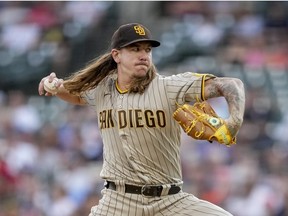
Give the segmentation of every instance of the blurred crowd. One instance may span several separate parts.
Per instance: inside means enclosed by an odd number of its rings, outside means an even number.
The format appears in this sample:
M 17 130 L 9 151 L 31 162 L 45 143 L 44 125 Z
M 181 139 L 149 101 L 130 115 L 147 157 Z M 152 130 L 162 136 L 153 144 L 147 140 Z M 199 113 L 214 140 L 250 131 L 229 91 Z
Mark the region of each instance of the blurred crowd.
M 163 45 L 152 52 L 160 73 L 177 73 L 186 70 L 213 73 L 217 75 L 234 76 L 242 79 L 246 87 L 246 105 L 245 120 L 237 138 L 237 145 L 229 148 L 219 144 L 193 140 L 183 133 L 181 150 L 184 184 L 184 190 L 223 207 L 236 216 L 288 216 L 288 116 L 286 112 L 288 97 L 287 85 L 288 81 L 288 18 L 286 2 L 175 2 L 153 3 L 160 9 L 159 20 L 174 20 L 173 25 L 158 35 Z M 92 206 L 97 204 L 103 187 L 103 181 L 99 178 L 102 162 L 102 142 L 98 129 L 97 120 L 92 108 L 70 105 L 54 97 L 39 97 L 35 88 L 35 94 L 27 95 L 21 90 L 14 89 L 4 90 L 0 87 L 0 216 L 73 216 L 88 215 Z M 103 2 L 0 2 L 0 67 L 1 79 L 6 79 L 3 67 L 10 64 L 17 55 L 28 53 L 30 64 L 41 65 L 41 56 L 53 56 L 53 66 L 64 73 L 72 62 L 68 57 L 71 53 L 72 47 L 71 38 L 77 40 L 82 28 L 93 29 L 100 21 L 111 3 Z M 223 97 L 209 101 L 218 114 L 224 117 L 229 114 Z M 18 66 L 17 72 L 22 72 Z
M 106 15 L 111 5 L 111 2 L 92 1 L 0 1 L 0 74 L 2 78 L 0 82 L 2 89 L 7 90 L 11 88 L 21 89 L 29 94 L 34 94 L 27 86 L 32 86 L 35 88 L 39 78 L 47 74 L 47 71 L 57 70 L 59 75 L 63 77 L 70 71 L 76 70 L 75 67 L 79 68 L 79 62 L 83 63 L 94 48 L 95 53 L 105 41 L 94 46 L 96 37 L 94 31 Z M 89 31 L 93 31 L 93 35 L 88 35 Z
M 97 122 L 94 113 L 83 107 L 73 107 L 59 101 L 54 101 L 41 98 L 32 98 L 28 99 L 21 91 L 12 91 L 6 96 L 2 94 L 0 109 L 1 114 L 0 129 L 0 215 L 7 216 L 26 216 L 87 215 L 92 205 L 96 203 L 103 183 L 99 178 L 102 156 L 102 145 L 97 126 Z M 91 197 L 92 203 L 88 202 Z

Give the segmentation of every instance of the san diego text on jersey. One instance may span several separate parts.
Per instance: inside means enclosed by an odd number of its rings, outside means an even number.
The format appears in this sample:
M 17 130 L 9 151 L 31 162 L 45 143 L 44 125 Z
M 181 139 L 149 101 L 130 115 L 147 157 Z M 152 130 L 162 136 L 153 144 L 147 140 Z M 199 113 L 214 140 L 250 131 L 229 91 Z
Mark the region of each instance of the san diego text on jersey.
M 132 128 L 137 127 L 148 127 L 152 128 L 156 127 L 160 127 L 162 128 L 166 126 L 166 119 L 165 112 L 162 110 L 158 110 L 154 111 L 150 110 L 135 109 L 123 110 L 118 110 L 116 113 L 117 124 L 114 120 L 112 116 L 112 114 L 113 110 L 111 109 L 107 109 L 109 110 L 104 110 L 99 113 L 99 121 L 100 129 L 111 128 L 115 127 L 115 124 L 120 129 L 122 129 L 128 127 Z

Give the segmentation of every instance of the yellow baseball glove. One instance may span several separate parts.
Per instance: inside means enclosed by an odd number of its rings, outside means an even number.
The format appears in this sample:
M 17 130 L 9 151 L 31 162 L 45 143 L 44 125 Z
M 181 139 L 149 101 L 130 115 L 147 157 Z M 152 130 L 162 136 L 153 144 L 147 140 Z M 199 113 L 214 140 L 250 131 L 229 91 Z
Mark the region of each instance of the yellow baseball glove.
M 179 123 L 187 135 L 188 135 L 195 139 L 200 140 L 206 140 L 210 142 L 216 141 L 227 146 L 229 146 L 236 143 L 236 137 L 232 137 L 227 127 L 227 126 L 222 118 L 218 116 L 214 110 L 208 102 L 204 101 L 205 102 L 197 102 L 193 105 L 185 104 L 181 106 L 174 112 L 173 116 L 175 120 Z

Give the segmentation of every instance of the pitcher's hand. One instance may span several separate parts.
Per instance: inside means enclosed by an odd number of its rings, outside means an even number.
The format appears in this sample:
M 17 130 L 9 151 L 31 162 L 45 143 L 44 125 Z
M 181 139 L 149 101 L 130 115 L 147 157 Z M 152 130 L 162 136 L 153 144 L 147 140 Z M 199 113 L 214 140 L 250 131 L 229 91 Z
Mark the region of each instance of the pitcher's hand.
M 57 88 L 59 88 L 63 83 L 63 79 L 58 79 L 55 73 L 53 72 L 51 73 L 49 73 L 51 74 L 47 76 L 41 79 L 41 80 L 38 87 L 38 91 L 39 95 L 52 96 L 53 96 L 53 94 L 45 91 L 44 86 L 44 82 L 47 78 L 48 79 L 50 83 L 51 82 L 56 78 L 58 80 L 55 86 Z

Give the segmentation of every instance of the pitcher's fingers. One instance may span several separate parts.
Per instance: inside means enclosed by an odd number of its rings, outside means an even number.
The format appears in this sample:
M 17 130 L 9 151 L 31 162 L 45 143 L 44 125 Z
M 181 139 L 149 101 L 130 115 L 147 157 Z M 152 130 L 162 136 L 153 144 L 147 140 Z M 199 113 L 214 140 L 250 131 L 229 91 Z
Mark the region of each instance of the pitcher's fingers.
M 38 91 L 39 95 L 43 95 L 44 93 L 44 80 L 48 78 L 49 77 L 46 77 L 42 78 L 38 86 Z
M 51 74 L 50 72 L 49 78 L 49 82 L 51 82 L 55 79 L 53 78 L 57 78 L 56 74 L 54 73 L 56 72 L 52 72 Z
M 52 96 L 54 95 L 48 92 L 47 93 L 46 91 L 45 96 Z
M 57 88 L 59 88 L 63 83 L 64 82 L 63 79 L 58 79 L 56 85 Z

